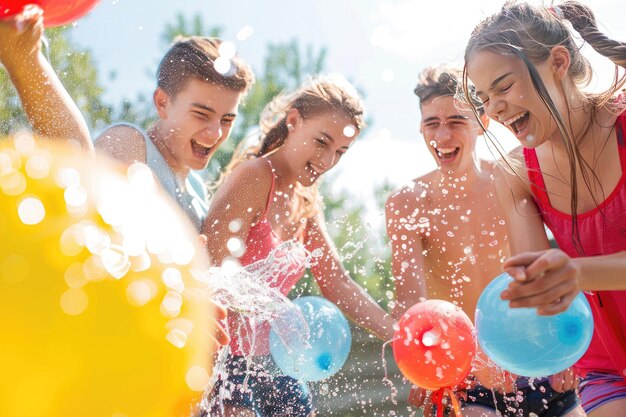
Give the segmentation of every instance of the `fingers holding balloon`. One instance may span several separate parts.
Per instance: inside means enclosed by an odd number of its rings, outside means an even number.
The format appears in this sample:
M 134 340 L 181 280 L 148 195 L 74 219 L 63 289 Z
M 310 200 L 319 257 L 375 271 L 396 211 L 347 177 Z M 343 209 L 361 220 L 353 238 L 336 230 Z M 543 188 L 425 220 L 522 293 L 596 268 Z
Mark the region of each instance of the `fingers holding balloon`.
M 583 355 L 590 343 L 593 332 L 593 320 L 590 306 L 582 293 L 568 293 L 554 304 L 556 295 L 552 294 L 544 298 L 554 305 L 550 308 L 559 309 L 568 306 L 565 312 L 557 315 L 539 315 L 537 310 L 529 308 L 512 308 L 498 296 L 514 279 L 507 274 L 502 274 L 497 277 L 485 288 L 478 301 L 476 313 L 476 325 L 478 340 L 483 351 L 501 368 L 521 376 L 536 377 L 555 374 L 572 365 Z M 517 286 L 521 288 L 534 283 L 530 282 Z
M 528 280 L 533 277 L 529 277 L 526 268 L 543 255 L 543 250 L 538 252 L 526 252 L 511 256 L 505 260 L 502 266 L 504 271 L 513 277 L 516 281 L 523 282 Z
M 528 282 L 522 283 L 518 281 L 512 281 L 504 291 L 500 295 L 501 299 L 510 301 L 510 307 L 515 308 L 539 308 L 539 314 L 554 314 L 564 311 L 579 291 L 576 278 L 572 279 L 572 275 L 568 269 L 563 268 L 558 270 L 549 271 Z
M 40 49 L 40 42 L 43 32 L 43 13 L 42 9 L 35 5 L 30 5 L 25 7 L 19 14 L 5 18 L 0 19 L 0 38 L 2 41 L 0 44 L 0 62 L 9 67 L 15 66 L 19 60 L 36 55 Z
M 543 316 L 549 316 L 558 314 L 563 312 L 567 310 L 570 305 L 577 296 L 579 291 L 574 291 L 567 294 L 556 299 L 553 303 L 538 307 L 537 314 Z
M 73 22 L 85 15 L 100 1 L 98 0 L 79 0 L 69 1 L 47 0 L 38 0 L 37 5 L 33 6 L 33 0 L 14 0 L 0 4 L 0 16 L 5 16 L 9 17 L 21 14 L 28 14 L 32 7 L 43 10 L 43 14 L 45 19 L 45 26 L 48 27 L 62 26 Z

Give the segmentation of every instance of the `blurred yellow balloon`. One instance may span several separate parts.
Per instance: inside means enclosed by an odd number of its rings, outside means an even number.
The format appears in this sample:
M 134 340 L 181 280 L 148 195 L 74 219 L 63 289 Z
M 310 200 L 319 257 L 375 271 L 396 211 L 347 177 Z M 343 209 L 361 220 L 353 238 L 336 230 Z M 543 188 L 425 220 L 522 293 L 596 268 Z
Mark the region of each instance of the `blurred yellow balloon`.
M 42 143 L 26 133 L 0 142 L 0 416 L 41 417 L 116 417 L 189 416 L 192 398 L 199 396 L 209 379 L 214 348 L 210 340 L 213 309 L 207 302 L 208 287 L 191 273 L 194 268 L 205 268 L 207 263 L 192 227 L 182 212 L 158 189 L 148 168 L 138 164 L 125 170 L 107 161 L 89 157 L 67 147 Z

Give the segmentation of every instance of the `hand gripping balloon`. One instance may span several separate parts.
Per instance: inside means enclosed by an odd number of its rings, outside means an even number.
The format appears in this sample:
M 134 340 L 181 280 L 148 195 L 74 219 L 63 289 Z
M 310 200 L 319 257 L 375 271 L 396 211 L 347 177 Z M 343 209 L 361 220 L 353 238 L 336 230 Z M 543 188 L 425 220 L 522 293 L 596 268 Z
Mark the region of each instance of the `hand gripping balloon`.
M 50 27 L 61 26 L 73 22 L 88 13 L 100 0 L 0 0 L 0 19 L 14 15 L 21 12 L 26 5 L 33 4 L 38 6 L 43 10 L 44 22 L 45 27 Z
M 530 377 L 548 376 L 559 372 L 571 366 L 583 355 L 590 343 L 593 333 L 593 318 L 589 304 L 582 293 L 578 294 L 566 311 L 552 316 L 539 316 L 534 308 L 510 308 L 507 301 L 501 299 L 500 295 L 514 279 L 510 275 L 503 273 L 492 280 L 482 293 L 477 303 L 476 322 L 478 341 L 486 354 L 500 367 L 515 374 Z

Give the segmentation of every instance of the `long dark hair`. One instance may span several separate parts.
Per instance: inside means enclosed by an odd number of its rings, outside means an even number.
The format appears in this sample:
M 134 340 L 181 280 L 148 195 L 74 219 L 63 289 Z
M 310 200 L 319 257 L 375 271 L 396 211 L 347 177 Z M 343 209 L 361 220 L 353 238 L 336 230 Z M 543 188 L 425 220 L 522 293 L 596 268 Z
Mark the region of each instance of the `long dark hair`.
M 588 133 L 596 119 L 598 110 L 607 105 L 615 112 L 623 110 L 623 104 L 614 103 L 613 97 L 624 85 L 626 81 L 625 75 L 620 75 L 619 67 L 626 68 L 626 43 L 610 39 L 599 30 L 593 12 L 586 6 L 576 1 L 565 1 L 557 6 L 551 7 L 538 6 L 522 3 L 507 2 L 499 12 L 483 21 L 474 29 L 465 51 L 465 65 L 463 75 L 463 89 L 468 92 L 467 63 L 477 51 L 487 50 L 495 53 L 516 55 L 527 68 L 535 90 L 557 124 L 569 160 L 571 190 L 570 208 L 572 215 L 572 241 L 579 254 L 583 255 L 584 251 L 580 239 L 577 220 L 578 202 L 576 166 L 580 166 L 584 183 L 590 191 L 598 184 L 602 191 L 601 185 L 592 167 L 582 156 L 578 146 L 583 137 Z M 610 87 L 601 93 L 584 93 L 586 104 L 589 110 L 590 118 L 587 124 L 580 134 L 574 137 L 571 126 L 568 126 L 552 100 L 534 64 L 542 62 L 547 59 L 553 47 L 560 45 L 568 49 L 571 61 L 568 74 L 578 89 L 588 85 L 592 77 L 592 69 L 588 60 L 582 55 L 567 24 L 568 21 L 585 42 L 589 43 L 597 52 L 612 60 L 616 67 L 614 79 Z M 514 172 L 513 163 L 500 152 L 505 162 Z M 594 203 L 598 204 L 595 194 L 591 192 Z

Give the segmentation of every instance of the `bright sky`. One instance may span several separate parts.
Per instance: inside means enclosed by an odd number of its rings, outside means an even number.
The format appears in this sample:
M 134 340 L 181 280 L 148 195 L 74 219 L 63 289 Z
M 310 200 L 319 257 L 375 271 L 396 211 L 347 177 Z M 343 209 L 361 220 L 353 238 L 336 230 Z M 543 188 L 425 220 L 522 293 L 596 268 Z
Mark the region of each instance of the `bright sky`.
M 419 72 L 425 67 L 445 62 L 462 63 L 465 43 L 474 26 L 487 16 L 497 11 L 504 2 L 496 0 L 442 0 L 434 1 L 412 0 L 318 0 L 312 1 L 260 0 L 103 0 L 90 14 L 79 22 L 75 30 L 75 38 L 78 43 L 91 49 L 102 75 L 115 70 L 117 78 L 107 85 L 108 96 L 116 101 L 123 96 L 134 97 L 140 90 L 149 96 L 154 88 L 154 72 L 162 55 L 160 35 L 165 23 L 173 22 L 178 11 L 189 17 L 199 12 L 204 18 L 205 27 L 220 26 L 223 30 L 223 38 L 234 42 L 238 48 L 238 53 L 256 69 L 260 71 L 266 44 L 298 39 L 301 45 L 326 46 L 328 50 L 327 69 L 344 75 L 365 92 L 368 112 L 373 121 L 369 130 L 360 138 L 335 171 L 329 174 L 336 188 L 349 188 L 362 202 L 371 199 L 374 186 L 388 180 L 394 185 L 399 185 L 432 169 L 434 164 L 419 134 L 419 109 L 417 100 L 412 91 Z M 614 39 L 626 40 L 623 24 L 626 8 L 624 0 L 589 0 L 599 22 Z M 509 148 L 516 144 L 501 130 L 493 129 Z M 605 64 L 599 71 L 610 75 L 611 67 Z M 481 146 L 480 154 L 489 157 L 489 152 Z

